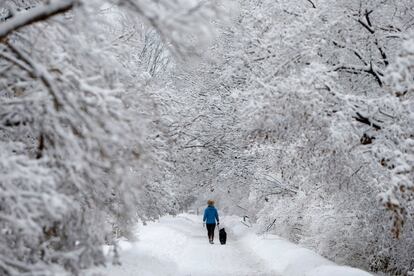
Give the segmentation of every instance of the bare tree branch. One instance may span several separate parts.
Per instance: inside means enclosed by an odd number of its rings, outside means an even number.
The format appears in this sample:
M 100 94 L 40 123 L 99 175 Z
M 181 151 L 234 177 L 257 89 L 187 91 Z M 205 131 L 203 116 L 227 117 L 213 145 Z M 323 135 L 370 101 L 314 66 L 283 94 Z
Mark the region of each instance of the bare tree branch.
M 312 6 L 312 7 L 316 9 L 316 6 L 312 0 L 307 0 Z
M 363 123 L 375 128 L 376 130 L 380 130 L 381 128 L 382 127 L 374 123 L 368 118 L 361 115 L 360 113 L 356 112 L 356 113 L 357 116 L 352 117 L 355 119 L 359 122 Z
M 364 15 L 365 17 L 365 22 L 361 19 L 356 20 L 369 32 L 369 33 L 373 35 L 375 34 L 375 30 L 373 27 L 369 15 L 374 11 L 370 10 L 372 11 L 366 11 Z M 385 66 L 388 66 L 389 62 L 388 63 L 388 58 L 384 50 L 379 44 L 379 42 L 377 38 L 375 36 L 374 42 L 377 47 L 377 48 L 379 51 L 382 59 Z
M 377 82 L 380 87 L 384 86 L 383 85 L 383 82 L 381 77 L 383 73 L 379 72 L 376 67 L 375 70 L 371 61 L 368 66 L 364 66 L 350 65 L 349 66 L 345 65 L 340 65 L 335 67 L 333 71 L 344 71 L 349 73 L 358 75 L 362 72 L 368 73 L 368 74 L 372 75 Z
M 366 23 L 364 22 L 360 19 L 356 20 L 369 32 L 372 34 L 376 33 L 375 32 L 375 30 Z
M 340 48 L 345 49 L 352 51 L 357 58 L 365 65 L 369 65 L 368 64 L 364 59 L 362 56 L 362 54 L 355 49 L 351 48 L 348 47 L 338 42 L 333 40 L 332 43 L 336 46 Z

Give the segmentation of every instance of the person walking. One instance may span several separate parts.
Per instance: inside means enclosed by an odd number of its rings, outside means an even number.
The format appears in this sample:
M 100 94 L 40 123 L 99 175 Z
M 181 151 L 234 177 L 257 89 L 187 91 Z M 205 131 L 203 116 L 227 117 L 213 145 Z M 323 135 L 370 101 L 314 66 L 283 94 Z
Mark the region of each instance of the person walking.
M 207 228 L 208 236 L 210 244 L 214 244 L 214 231 L 216 226 L 216 222 L 217 220 L 217 225 L 219 225 L 219 218 L 217 209 L 214 206 L 214 202 L 213 200 L 209 200 L 207 201 L 208 207 L 204 210 L 204 214 L 203 221 Z

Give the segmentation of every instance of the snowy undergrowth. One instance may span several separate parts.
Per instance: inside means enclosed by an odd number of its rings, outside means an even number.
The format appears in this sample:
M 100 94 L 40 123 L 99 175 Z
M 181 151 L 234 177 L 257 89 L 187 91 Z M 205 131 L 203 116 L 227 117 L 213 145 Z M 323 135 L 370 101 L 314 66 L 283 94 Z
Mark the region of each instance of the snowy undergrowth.
M 141 226 L 137 232 L 138 242 L 120 241 L 121 257 L 122 266 L 114 266 L 110 264 L 106 267 L 89 270 L 86 274 L 90 276 L 107 275 L 207 275 L 265 275 L 300 276 L 329 276 L 333 275 L 340 276 L 366 276 L 370 274 L 361 270 L 337 265 L 331 262 L 312 251 L 298 246 L 275 235 L 266 235 L 260 236 L 255 233 L 255 227 L 247 227 L 240 222 L 241 218 L 234 216 L 222 217 L 222 223 L 228 234 L 228 243 L 223 246 L 219 244 L 216 237 L 216 244 L 209 245 L 199 216 L 184 214 L 175 217 L 167 216 L 145 226 Z M 107 253 L 111 251 L 106 248 Z

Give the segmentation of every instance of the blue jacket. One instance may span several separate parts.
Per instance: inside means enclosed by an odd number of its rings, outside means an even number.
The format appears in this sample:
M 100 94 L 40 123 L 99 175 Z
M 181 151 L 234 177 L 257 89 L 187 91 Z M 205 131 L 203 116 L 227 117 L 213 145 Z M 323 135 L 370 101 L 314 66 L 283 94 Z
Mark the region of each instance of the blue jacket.
M 214 206 L 209 206 L 205 209 L 204 214 L 203 221 L 207 223 L 208 224 L 215 224 L 217 219 L 217 223 L 219 223 L 219 218 L 217 210 Z

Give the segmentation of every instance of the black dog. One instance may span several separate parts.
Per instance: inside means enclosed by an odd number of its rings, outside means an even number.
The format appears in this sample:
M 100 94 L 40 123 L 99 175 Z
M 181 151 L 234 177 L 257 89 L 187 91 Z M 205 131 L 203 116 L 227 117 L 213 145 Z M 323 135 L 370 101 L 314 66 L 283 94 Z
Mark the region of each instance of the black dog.
M 226 244 L 227 235 L 224 228 L 223 228 L 219 230 L 219 240 L 222 245 Z

